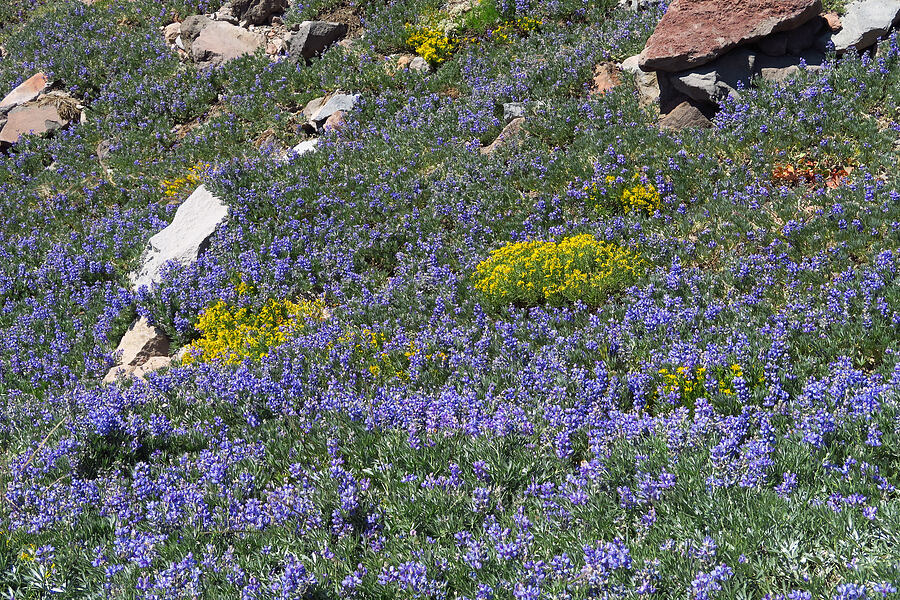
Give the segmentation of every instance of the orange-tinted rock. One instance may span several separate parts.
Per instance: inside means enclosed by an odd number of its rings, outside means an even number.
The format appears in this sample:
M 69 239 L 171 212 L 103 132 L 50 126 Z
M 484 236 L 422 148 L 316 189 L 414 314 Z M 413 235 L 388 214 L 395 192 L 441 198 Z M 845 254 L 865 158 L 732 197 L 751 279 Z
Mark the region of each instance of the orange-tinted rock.
M 43 104 L 34 103 L 17 107 L 11 110 L 8 115 L 8 120 L 0 133 L 0 142 L 7 144 L 15 144 L 22 135 L 35 134 L 40 134 L 59 129 L 67 125 L 69 121 L 60 116 L 57 106 L 51 103 Z
M 644 70 L 680 71 L 708 63 L 733 48 L 753 42 L 773 33 L 796 28 L 813 18 L 821 12 L 821 0 L 673 0 L 644 49 L 639 67 Z
M 830 31 L 835 32 L 842 30 L 842 24 L 839 14 L 832 12 L 830 12 L 823 15 L 824 20 L 825 19 L 827 26 Z
M 601 95 L 606 93 L 621 83 L 619 74 L 619 70 L 614 63 L 607 62 L 596 65 L 594 71 L 593 84 L 590 93 L 592 95 Z
M 22 83 L 10 92 L 0 103 L 0 115 L 4 114 L 13 108 L 20 105 L 34 100 L 49 87 L 49 83 L 44 73 L 37 73 Z

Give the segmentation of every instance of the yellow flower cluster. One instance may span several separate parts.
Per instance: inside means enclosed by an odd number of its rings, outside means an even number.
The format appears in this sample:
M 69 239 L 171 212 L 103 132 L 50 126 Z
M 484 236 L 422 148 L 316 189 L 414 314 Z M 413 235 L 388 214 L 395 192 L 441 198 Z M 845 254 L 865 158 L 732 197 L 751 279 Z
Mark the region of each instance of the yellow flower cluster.
M 35 544 L 29 544 L 20 551 L 19 560 L 25 562 L 35 562 L 37 553 Z
M 518 33 L 523 35 L 538 29 L 541 25 L 542 21 L 528 17 L 522 17 L 515 20 L 508 21 L 501 24 L 490 32 L 490 39 L 503 43 L 509 43 L 511 35 Z
M 637 184 L 632 187 L 624 190 L 621 197 L 623 206 L 626 212 L 633 210 L 645 211 L 650 215 L 660 208 L 661 204 L 661 196 L 652 184 Z
M 408 370 L 411 359 L 425 350 L 419 343 L 413 341 L 408 342 L 406 349 L 402 351 L 396 350 L 389 350 L 385 348 L 386 336 L 382 333 L 373 331 L 369 329 L 349 330 L 336 341 L 352 345 L 355 358 L 365 365 L 370 374 L 374 377 L 395 377 L 403 381 L 410 381 L 410 375 Z M 425 360 L 442 365 L 446 362 L 447 356 L 444 352 L 437 352 L 432 354 L 425 354 Z
M 662 199 L 656 188 L 651 184 L 644 185 L 639 182 L 631 187 L 624 189 L 619 197 L 620 205 L 624 212 L 643 211 L 651 215 L 662 206 Z M 603 195 L 596 182 L 584 187 L 588 194 L 590 202 L 598 207 L 609 204 L 604 201 Z M 606 176 L 607 185 L 615 184 L 616 176 Z M 636 174 L 634 180 L 639 179 Z
M 706 395 L 706 389 L 707 367 L 698 367 L 691 369 L 680 365 L 674 371 L 664 368 L 658 371 L 663 380 L 663 390 L 665 394 L 676 394 L 683 403 L 690 403 Z M 720 393 L 730 396 L 734 394 L 733 383 L 735 378 L 745 376 L 742 367 L 737 364 L 733 364 L 727 369 L 717 369 L 718 377 L 718 389 Z
M 663 380 L 663 390 L 666 395 L 675 394 L 682 402 L 689 403 L 705 395 L 706 367 L 697 367 L 692 369 L 682 366 L 678 366 L 674 371 L 664 368 L 658 371 Z
M 457 46 L 457 42 L 441 30 L 427 26 L 414 27 L 407 23 L 407 43 L 412 50 L 432 65 L 439 65 L 451 57 Z
M 554 305 L 579 300 L 590 305 L 598 305 L 613 291 L 642 273 L 646 262 L 638 254 L 614 244 L 596 240 L 592 235 L 584 234 L 565 238 L 560 242 L 538 241 L 511 243 L 493 252 L 489 258 L 478 265 L 474 275 L 475 287 L 489 303 L 496 305 L 513 303 L 531 305 L 546 301 Z
M 218 361 L 228 364 L 236 364 L 247 358 L 257 360 L 267 355 L 269 350 L 286 342 L 290 336 L 303 327 L 308 319 L 324 319 L 325 309 L 323 302 L 279 300 L 269 299 L 258 312 L 252 312 L 246 307 L 233 306 L 221 300 L 206 309 L 200 316 L 196 329 L 202 334 L 201 338 L 189 345 L 183 363 L 188 364 L 198 361 L 209 362 Z
M 198 163 L 189 169 L 186 175 L 177 178 L 173 180 L 163 180 L 161 184 L 165 198 L 170 200 L 177 199 L 188 193 L 192 192 L 202 180 L 202 176 L 212 167 L 209 163 Z

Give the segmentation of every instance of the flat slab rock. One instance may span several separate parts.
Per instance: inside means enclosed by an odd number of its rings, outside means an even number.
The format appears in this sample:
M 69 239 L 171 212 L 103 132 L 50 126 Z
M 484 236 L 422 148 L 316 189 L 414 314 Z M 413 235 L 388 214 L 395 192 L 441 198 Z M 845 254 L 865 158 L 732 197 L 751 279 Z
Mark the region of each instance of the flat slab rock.
M 841 19 L 842 29 L 830 38 L 839 54 L 852 48 L 863 50 L 874 45 L 878 39 L 888 33 L 892 26 L 900 23 L 900 0 L 858 0 L 847 5 L 845 14 Z
M 818 15 L 822 8 L 820 0 L 673 0 L 645 47 L 640 64 L 642 70 L 682 71 L 705 64 L 735 47 L 753 42 L 773 33 L 796 28 Z
M 141 267 L 132 277 L 132 284 L 135 289 L 145 286 L 160 282 L 163 266 L 172 261 L 186 266 L 194 262 L 205 249 L 210 238 L 220 223 L 224 221 L 228 212 L 228 207 L 202 184 L 179 206 L 171 223 L 165 228 L 150 238 Z
M 0 115 L 4 115 L 17 106 L 33 101 L 41 94 L 49 88 L 50 83 L 44 73 L 39 72 L 28 79 L 15 88 L 0 101 Z
M 31 103 L 15 107 L 8 113 L 6 122 L 0 132 L 0 143 L 13 144 L 17 142 L 21 136 L 32 134 L 37 135 L 63 128 L 70 122 L 60 115 L 58 107 L 52 101 L 45 104 Z

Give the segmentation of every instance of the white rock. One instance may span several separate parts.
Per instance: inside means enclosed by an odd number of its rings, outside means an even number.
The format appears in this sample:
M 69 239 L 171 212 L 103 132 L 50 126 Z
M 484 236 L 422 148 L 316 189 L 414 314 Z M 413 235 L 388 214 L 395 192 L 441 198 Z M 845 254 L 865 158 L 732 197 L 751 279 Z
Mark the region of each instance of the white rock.
M 292 153 L 297 156 L 316 151 L 316 148 L 319 142 L 319 138 L 311 138 L 313 139 L 306 140 L 293 147 Z
M 857 0 L 846 6 L 846 12 L 841 18 L 842 30 L 832 35 L 831 39 L 837 52 L 841 53 L 852 47 L 862 50 L 874 45 L 877 40 L 888 32 L 894 24 L 900 23 L 900 0 Z
M 409 68 L 410 70 L 426 74 L 430 73 L 431 69 L 429 63 L 422 57 L 416 55 L 409 63 Z
M 505 125 L 514 119 L 526 116 L 526 108 L 524 102 L 508 102 L 502 104 L 503 114 L 503 120 Z
M 141 267 L 132 277 L 132 284 L 135 289 L 159 282 L 162 268 L 171 261 L 187 266 L 195 261 L 205 248 L 208 240 L 218 226 L 227 217 L 228 207 L 202 184 L 178 207 L 173 220 L 168 226 L 150 238 Z

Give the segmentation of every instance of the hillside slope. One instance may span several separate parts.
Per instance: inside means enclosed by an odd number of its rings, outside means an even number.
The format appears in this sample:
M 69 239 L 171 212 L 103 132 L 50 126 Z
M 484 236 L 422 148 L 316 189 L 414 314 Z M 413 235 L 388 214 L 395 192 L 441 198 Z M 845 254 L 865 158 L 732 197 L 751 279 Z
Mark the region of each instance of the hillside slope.
M 658 108 L 638 91 L 641 77 L 612 67 L 642 50 L 666 8 L 651 1 L 632 11 L 611 0 L 335 1 L 297 2 L 259 28 L 194 18 L 192 28 L 239 27 L 258 50 L 222 63 L 183 46 L 190 17 L 219 10 L 218 0 L 10 0 L 0 10 L 0 97 L 39 72 L 48 86 L 23 105 L 58 111 L 51 131 L 5 143 L 0 158 L 0 462 L 4 543 L 0 543 L 0 596 L 14 598 L 635 598 L 848 599 L 894 597 L 900 584 L 900 345 L 900 40 L 894 31 L 867 53 L 828 54 L 823 66 L 726 94 L 709 128 L 661 129 Z M 190 246 L 191 260 L 163 267 L 147 287 L 131 286 L 156 241 L 201 183 L 224 208 L 194 244 L 199 218 L 165 239 Z M 152 370 L 146 352 L 116 378 L 116 346 L 139 316 L 156 345 Z M 307 19 L 344 23 L 341 43 L 301 56 L 296 34 Z M 314 110 L 339 92 L 347 103 L 327 124 Z

